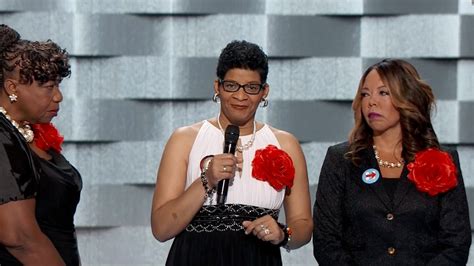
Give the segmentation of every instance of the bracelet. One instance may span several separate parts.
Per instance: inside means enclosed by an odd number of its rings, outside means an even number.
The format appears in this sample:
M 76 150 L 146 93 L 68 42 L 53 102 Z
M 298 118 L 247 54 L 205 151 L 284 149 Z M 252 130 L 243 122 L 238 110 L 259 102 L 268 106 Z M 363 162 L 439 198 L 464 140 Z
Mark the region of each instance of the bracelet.
M 203 157 L 200 162 L 200 167 L 201 171 L 207 170 L 209 166 L 210 162 L 214 156 L 215 155 L 208 155 L 204 157 Z
M 203 186 L 205 190 L 205 194 L 204 198 L 205 202 L 208 198 L 210 203 L 212 202 L 212 195 L 216 192 L 215 188 L 210 188 L 209 185 L 208 180 L 206 176 L 206 173 L 209 167 L 209 165 L 212 160 L 213 155 L 208 155 L 202 159 L 200 164 L 201 170 L 200 178 Z
M 278 222 L 279 227 L 283 230 L 284 234 L 284 238 L 283 241 L 278 244 L 279 247 L 284 247 L 288 253 L 290 250 L 289 244 L 291 240 L 292 232 L 291 228 L 287 225 L 286 225 L 279 223 Z

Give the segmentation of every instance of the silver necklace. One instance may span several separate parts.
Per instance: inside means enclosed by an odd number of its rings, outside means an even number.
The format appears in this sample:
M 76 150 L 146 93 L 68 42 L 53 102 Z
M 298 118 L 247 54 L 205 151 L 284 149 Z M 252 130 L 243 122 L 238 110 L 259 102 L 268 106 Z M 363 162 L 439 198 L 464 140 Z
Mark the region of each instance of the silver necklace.
M 403 158 L 399 161 L 395 163 L 393 162 L 385 161 L 381 159 L 375 145 L 373 145 L 373 149 L 374 151 L 375 157 L 380 167 L 391 168 L 401 168 L 405 162 L 403 159 Z
M 253 131 L 251 139 L 245 144 L 243 145 L 239 145 L 236 147 L 238 151 L 242 153 L 245 150 L 247 150 L 252 146 L 255 139 L 256 133 L 256 122 L 254 118 L 253 125 Z M 217 122 L 220 130 L 224 135 L 225 133 L 220 122 L 220 112 L 217 116 Z
M 7 112 L 4 108 L 0 106 L 0 113 L 2 113 L 6 118 L 19 132 L 25 139 L 28 143 L 32 142 L 34 138 L 34 134 L 31 128 L 28 124 L 21 126 L 7 114 Z

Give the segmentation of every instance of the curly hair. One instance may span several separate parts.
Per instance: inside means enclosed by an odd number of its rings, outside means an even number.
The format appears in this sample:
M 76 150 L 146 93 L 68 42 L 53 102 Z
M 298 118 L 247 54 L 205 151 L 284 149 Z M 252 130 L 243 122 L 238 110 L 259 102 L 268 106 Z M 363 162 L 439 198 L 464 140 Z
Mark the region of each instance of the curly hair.
M 374 70 L 378 73 L 382 81 L 388 88 L 390 92 L 392 103 L 400 115 L 400 122 L 402 134 L 402 157 L 407 162 L 413 161 L 416 153 L 421 150 L 428 148 L 439 148 L 439 143 L 431 121 L 431 112 L 435 105 L 435 100 L 430 86 L 421 79 L 415 67 L 406 61 L 398 59 L 385 59 L 367 68 L 361 78 L 356 95 L 352 104 L 352 108 L 354 113 L 355 124 L 349 136 L 349 150 L 346 154 L 346 158 L 350 159 L 356 165 L 360 164 L 361 158 L 361 152 L 373 145 L 372 130 L 366 122 L 362 113 L 362 97 L 360 92 L 364 85 L 367 75 Z
M 244 40 L 240 41 L 235 40 L 227 44 L 227 45 L 222 51 L 219 57 L 218 63 L 216 71 L 217 77 L 222 80 L 228 71 L 234 68 L 238 68 L 251 70 L 256 71 L 259 73 L 262 83 L 266 83 L 268 72 L 268 60 L 267 56 L 259 46 L 253 43 L 248 42 Z
M 19 75 L 19 81 L 23 84 L 30 84 L 34 81 L 43 84 L 49 81 L 55 81 L 60 82 L 64 77 L 69 77 L 71 73 L 68 54 L 65 49 L 61 49 L 58 45 L 50 40 L 43 42 L 33 42 L 21 39 L 20 34 L 3 23 L 0 27 L 0 83 L 3 86 L 6 77 L 14 75 L 16 69 L 18 69 Z

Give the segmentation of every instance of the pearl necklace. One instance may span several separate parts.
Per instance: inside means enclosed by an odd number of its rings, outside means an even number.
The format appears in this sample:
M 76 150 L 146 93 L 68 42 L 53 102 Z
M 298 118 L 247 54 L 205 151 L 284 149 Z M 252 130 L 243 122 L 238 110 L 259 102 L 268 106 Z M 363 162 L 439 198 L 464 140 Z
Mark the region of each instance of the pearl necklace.
M 374 151 L 375 157 L 380 167 L 393 168 L 401 168 L 405 161 L 402 159 L 396 163 L 382 160 L 380 157 L 375 145 L 373 145 L 373 149 Z
M 34 134 L 31 128 L 28 124 L 21 126 L 7 114 L 7 112 L 4 108 L 0 106 L 0 113 L 2 113 L 5 117 L 19 132 L 25 139 L 28 143 L 32 142 L 34 138 Z
M 247 150 L 252 146 L 255 139 L 256 133 L 256 122 L 254 118 L 253 125 L 253 131 L 251 139 L 244 145 L 239 145 L 236 147 L 238 151 L 242 153 L 245 150 Z M 225 133 L 220 122 L 220 112 L 217 116 L 217 121 L 219 128 L 224 135 L 225 135 Z

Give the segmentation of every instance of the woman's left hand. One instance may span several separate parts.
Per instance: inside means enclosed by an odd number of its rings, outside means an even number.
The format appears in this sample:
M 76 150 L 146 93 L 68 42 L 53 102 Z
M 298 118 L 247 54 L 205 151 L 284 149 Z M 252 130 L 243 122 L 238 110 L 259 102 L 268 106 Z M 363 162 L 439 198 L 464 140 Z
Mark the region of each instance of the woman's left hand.
M 253 221 L 244 221 L 242 224 L 245 230 L 245 234 L 253 233 L 255 236 L 264 241 L 267 241 L 275 245 L 276 245 L 282 242 L 284 238 L 284 233 L 283 231 L 273 217 L 268 215 L 258 218 Z

